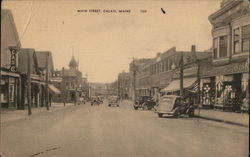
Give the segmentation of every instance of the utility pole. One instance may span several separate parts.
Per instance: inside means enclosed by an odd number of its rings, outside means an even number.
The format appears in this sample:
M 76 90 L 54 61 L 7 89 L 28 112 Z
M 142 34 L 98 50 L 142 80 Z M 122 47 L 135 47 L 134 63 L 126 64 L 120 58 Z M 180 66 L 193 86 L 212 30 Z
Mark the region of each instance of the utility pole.
M 136 71 L 135 60 L 133 56 L 133 80 L 134 84 L 133 88 L 134 92 L 134 104 L 136 100 Z
M 46 97 L 45 95 L 46 103 L 46 107 L 48 111 L 49 109 L 49 91 L 48 84 L 49 78 L 49 74 L 48 59 L 49 53 L 47 53 L 46 56 L 46 65 L 45 63 L 46 69 Z
M 183 99 L 183 52 L 181 52 L 180 66 L 180 95 Z
M 30 52 L 27 52 L 28 64 L 27 63 L 28 68 L 27 66 L 28 69 L 27 74 L 27 95 L 28 105 L 27 103 L 28 107 L 28 115 L 31 115 L 32 114 L 31 109 L 31 71 L 30 67 L 31 69 L 30 62 L 30 58 L 31 60 L 29 53 Z
M 74 104 L 76 107 L 77 101 L 77 80 L 75 80 L 75 99 Z M 77 79 L 77 78 L 76 77 L 76 79 Z
M 197 59 L 197 67 L 198 65 L 197 70 L 197 80 L 198 82 L 197 81 L 198 85 L 197 89 L 198 87 L 197 92 L 197 99 L 199 100 L 197 100 L 199 112 L 198 110 L 198 119 L 200 116 L 200 61 L 201 60 Z

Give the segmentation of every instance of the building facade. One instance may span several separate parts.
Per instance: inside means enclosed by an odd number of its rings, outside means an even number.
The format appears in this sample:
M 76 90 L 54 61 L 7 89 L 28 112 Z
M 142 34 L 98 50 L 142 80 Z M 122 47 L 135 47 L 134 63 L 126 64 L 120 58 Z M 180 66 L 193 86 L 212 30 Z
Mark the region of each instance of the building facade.
M 176 51 L 175 47 L 170 48 L 170 49 L 163 53 L 157 53 L 156 58 L 148 59 L 145 63 L 137 65 L 136 73 L 135 77 L 136 83 L 136 96 L 150 96 L 156 99 L 161 95 L 165 93 L 166 94 L 172 93 L 179 94 L 180 88 L 179 79 L 180 81 L 180 62 L 183 55 L 184 77 L 187 78 L 184 82 L 184 87 L 189 88 L 189 83 L 192 82 L 192 85 L 197 83 L 197 61 L 206 58 L 211 57 L 211 52 L 204 52 L 196 51 L 195 45 L 192 45 L 190 51 Z M 174 88 L 167 87 L 170 85 L 174 87 Z M 197 93 L 193 94 L 197 96 Z
M 221 8 L 209 16 L 209 20 L 213 27 L 212 31 L 213 43 L 213 56 L 209 65 L 205 67 L 202 71 L 202 77 L 201 81 L 202 87 L 202 92 L 207 93 L 207 97 L 211 96 L 212 101 L 204 102 L 212 105 L 216 107 L 230 108 L 234 108 L 234 110 L 238 110 L 242 102 L 249 100 L 249 63 L 250 41 L 250 5 L 249 1 L 245 0 L 224 0 L 221 4 Z
M 118 74 L 118 95 L 120 99 L 128 99 L 129 97 L 130 80 L 130 74 L 124 71 L 123 72 Z
M 69 63 L 69 67 L 68 69 L 62 68 L 62 70 L 56 70 L 52 72 L 51 82 L 61 91 L 61 94 L 55 95 L 53 95 L 52 101 L 57 102 L 62 102 L 69 103 L 78 102 L 79 97 L 83 97 L 85 96 L 83 88 L 85 84 L 83 84 L 83 80 L 82 73 L 78 68 L 79 67 L 79 63 L 77 63 L 73 55 L 72 58 Z
M 20 76 L 18 72 L 18 55 L 19 55 L 18 51 L 21 47 L 21 43 L 19 41 L 19 37 L 16 28 L 12 13 L 10 10 L 2 9 L 1 10 L 1 61 L 1 65 L 0 92 L 0 99 L 2 106 L 3 107 L 18 108 L 18 106 L 20 98 L 20 90 L 21 86 L 20 81 Z

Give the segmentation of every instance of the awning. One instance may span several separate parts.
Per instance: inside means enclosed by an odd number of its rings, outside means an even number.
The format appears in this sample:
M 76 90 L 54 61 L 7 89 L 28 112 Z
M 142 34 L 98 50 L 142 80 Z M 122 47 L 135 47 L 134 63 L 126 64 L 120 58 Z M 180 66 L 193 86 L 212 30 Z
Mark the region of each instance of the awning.
M 52 84 L 48 84 L 49 89 L 56 94 L 60 94 L 61 93 L 60 90 L 59 90 Z
M 162 92 L 172 92 L 180 90 L 180 81 L 179 79 L 177 80 L 173 80 L 166 88 L 162 89 Z M 189 78 L 184 78 L 183 81 L 183 88 L 190 88 L 195 87 L 196 82 L 197 84 L 197 79 L 196 77 L 193 77 Z
M 1 69 L 1 75 L 6 76 L 18 77 L 21 76 L 17 73 L 11 72 L 2 71 Z

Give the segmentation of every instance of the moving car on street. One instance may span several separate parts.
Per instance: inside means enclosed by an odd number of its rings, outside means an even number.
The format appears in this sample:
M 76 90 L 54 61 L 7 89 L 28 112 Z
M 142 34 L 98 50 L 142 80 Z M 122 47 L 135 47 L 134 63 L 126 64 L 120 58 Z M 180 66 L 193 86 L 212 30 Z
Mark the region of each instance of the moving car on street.
M 119 105 L 118 100 L 119 102 L 118 96 L 112 96 L 108 97 L 108 105 L 109 107 L 114 106 L 119 107 Z
M 98 97 L 96 96 L 92 96 L 91 99 L 91 106 L 96 105 L 100 105 L 100 102 Z
M 194 115 L 194 106 L 190 103 L 186 102 L 184 99 L 179 96 L 173 95 L 165 95 L 160 98 L 159 103 L 156 109 L 156 112 L 160 118 L 161 116 L 162 118 L 163 114 L 174 115 L 172 116 L 177 117 L 183 114 L 185 114 L 189 116 L 189 117 L 193 117 Z
M 134 109 L 137 110 L 140 108 L 144 110 L 151 110 L 156 104 L 156 102 L 151 98 L 153 97 L 147 96 L 141 96 L 138 98 L 139 99 L 135 101 L 134 105 Z

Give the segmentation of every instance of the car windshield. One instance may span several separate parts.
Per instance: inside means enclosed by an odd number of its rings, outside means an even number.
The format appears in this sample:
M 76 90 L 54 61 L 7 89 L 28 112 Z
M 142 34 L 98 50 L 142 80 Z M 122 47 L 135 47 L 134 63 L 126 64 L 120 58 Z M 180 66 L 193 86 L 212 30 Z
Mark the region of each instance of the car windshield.
M 113 96 L 108 98 L 111 100 L 117 100 L 117 97 L 115 96 Z
M 160 100 L 160 101 L 165 103 L 172 104 L 174 100 L 174 97 L 162 97 Z

